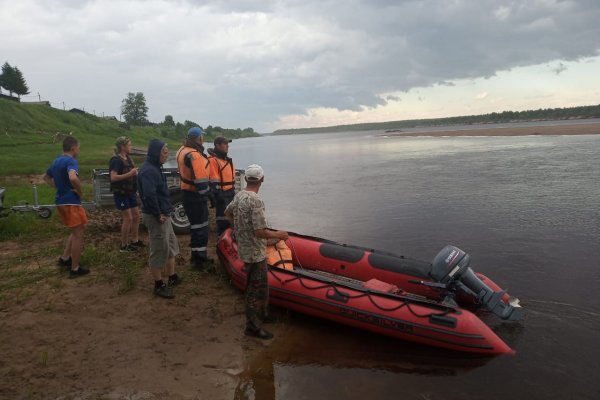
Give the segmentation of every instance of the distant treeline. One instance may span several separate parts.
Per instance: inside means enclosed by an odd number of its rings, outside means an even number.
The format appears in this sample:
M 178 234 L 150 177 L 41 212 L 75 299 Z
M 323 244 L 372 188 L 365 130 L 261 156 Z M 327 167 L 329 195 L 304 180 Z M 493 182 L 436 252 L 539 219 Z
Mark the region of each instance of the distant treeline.
M 276 130 L 271 134 L 276 135 L 314 133 L 324 133 L 348 131 L 393 130 L 410 128 L 455 125 L 488 124 L 518 122 L 579 119 L 600 118 L 600 105 L 587 106 L 564 108 L 530 110 L 517 112 L 509 111 L 479 115 L 426 119 L 405 120 L 376 123 L 368 123 L 312 128 L 286 129 Z
M 157 129 L 160 131 L 162 136 L 174 139 L 178 139 L 185 138 L 187 132 L 191 127 L 198 126 L 202 127 L 202 125 L 192 121 L 187 120 L 183 123 L 178 122 L 168 123 L 148 123 L 147 125 Z M 214 126 L 208 125 L 207 127 L 203 128 L 209 138 L 211 139 L 218 136 L 224 136 L 230 139 L 246 137 L 261 136 L 257 133 L 250 127 L 243 129 L 238 128 L 236 129 L 223 128 L 219 126 Z

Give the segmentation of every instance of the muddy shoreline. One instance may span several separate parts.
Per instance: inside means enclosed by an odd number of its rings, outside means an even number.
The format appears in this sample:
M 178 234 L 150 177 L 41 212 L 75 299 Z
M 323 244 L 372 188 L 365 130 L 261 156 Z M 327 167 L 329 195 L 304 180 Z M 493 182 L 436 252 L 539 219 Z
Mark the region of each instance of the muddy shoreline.
M 514 127 L 469 128 L 455 129 L 450 128 L 442 130 L 433 129 L 428 131 L 411 132 L 407 131 L 393 132 L 389 132 L 379 135 L 389 137 L 437 137 L 478 136 L 524 136 L 547 135 L 589 135 L 600 134 L 600 123 L 582 123 L 580 124 L 573 124 L 542 126 Z
M 131 289 L 124 291 L 122 278 L 114 275 L 114 264 L 126 262 L 139 263 L 147 257 L 145 251 L 134 254 L 118 253 L 120 218 L 114 210 L 98 210 L 89 213 L 90 223 L 83 240 L 87 251 L 109 253 L 111 262 L 105 265 L 89 265 L 91 272 L 88 276 L 72 280 L 55 265 L 64 237 L 53 238 L 44 244 L 49 250 L 35 257 L 27 256 L 36 245 L 26 240 L 0 241 L 1 268 L 6 274 L 43 273 L 46 278 L 33 284 L 23 284 L 18 288 L 4 290 L 0 295 L 0 335 L 2 339 L 0 363 L 0 399 L 126 399 L 146 400 L 169 399 L 212 399 L 233 398 L 252 354 L 273 344 L 244 336 L 245 311 L 243 294 L 231 285 L 227 276 L 217 264 L 211 272 L 196 272 L 189 267 L 189 235 L 177 236 L 182 254 L 177 259 L 177 270 L 183 277 L 183 282 L 176 290 L 176 298 L 172 300 L 161 299 L 152 294 L 153 281 L 147 266 L 139 270 Z M 216 260 L 214 214 L 211 209 L 209 255 Z M 286 324 L 276 323 L 268 327 L 277 337 Z M 142 229 L 141 239 L 147 241 L 146 231 Z

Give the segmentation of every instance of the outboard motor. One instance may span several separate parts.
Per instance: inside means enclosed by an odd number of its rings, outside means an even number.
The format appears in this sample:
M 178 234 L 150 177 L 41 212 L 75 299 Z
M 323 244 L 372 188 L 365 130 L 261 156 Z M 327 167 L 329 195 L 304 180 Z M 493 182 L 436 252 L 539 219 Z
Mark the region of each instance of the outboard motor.
M 516 299 L 507 304 L 501 300 L 506 291 L 495 292 L 477 277 L 473 271 L 469 266 L 470 262 L 470 256 L 466 253 L 453 245 L 448 245 L 437 254 L 432 263 L 432 268 L 430 274 L 435 280 L 446 285 L 448 287 L 457 286 L 466 291 L 473 294 L 484 306 L 504 320 L 521 320 L 522 314 L 520 308 Z

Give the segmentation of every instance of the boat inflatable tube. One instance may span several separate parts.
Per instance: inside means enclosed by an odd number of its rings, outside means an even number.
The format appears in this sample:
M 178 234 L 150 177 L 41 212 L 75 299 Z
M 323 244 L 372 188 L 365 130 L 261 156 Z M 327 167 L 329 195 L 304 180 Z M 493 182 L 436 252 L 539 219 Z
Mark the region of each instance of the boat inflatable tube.
M 466 253 L 453 245 L 448 245 L 437 254 L 432 263 L 431 276 L 437 281 L 449 287 L 456 285 L 461 286 L 463 290 L 471 291 L 486 308 L 504 320 L 517 321 L 522 319 L 521 307 L 517 298 L 511 298 L 508 303 L 503 302 L 502 299 L 506 291 L 495 292 L 480 279 L 476 275 L 469 266 L 470 262 L 470 256 Z

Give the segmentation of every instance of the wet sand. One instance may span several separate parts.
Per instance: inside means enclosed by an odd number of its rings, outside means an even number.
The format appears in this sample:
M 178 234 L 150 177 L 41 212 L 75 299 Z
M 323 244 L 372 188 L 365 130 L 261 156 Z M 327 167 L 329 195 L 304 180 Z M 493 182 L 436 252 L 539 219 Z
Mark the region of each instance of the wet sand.
M 431 136 L 435 137 L 450 136 L 522 136 L 545 135 L 585 135 L 600 134 L 600 123 L 574 123 L 574 124 L 539 126 L 517 127 L 503 127 L 475 128 L 471 129 L 467 128 L 453 129 L 450 127 L 446 130 L 437 130 L 440 128 L 433 128 L 429 131 L 409 132 L 391 132 L 383 134 L 380 136 L 397 137 L 404 137 Z

